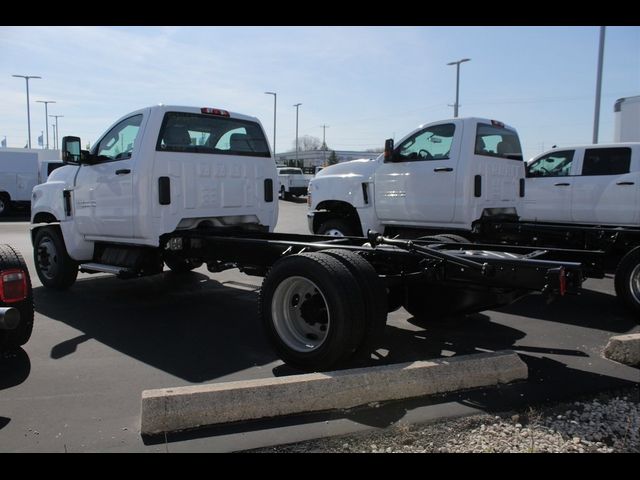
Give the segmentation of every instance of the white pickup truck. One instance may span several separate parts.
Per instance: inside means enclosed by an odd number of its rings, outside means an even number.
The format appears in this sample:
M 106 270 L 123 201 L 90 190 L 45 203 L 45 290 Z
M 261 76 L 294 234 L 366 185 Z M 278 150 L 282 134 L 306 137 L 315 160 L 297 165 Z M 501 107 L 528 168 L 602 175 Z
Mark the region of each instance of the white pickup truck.
M 310 177 L 304 174 L 301 168 L 289 167 L 278 167 L 279 195 L 281 199 L 288 199 L 292 196 L 302 196 L 307 195 L 308 185 Z
M 64 137 L 62 143 L 64 166 L 54 171 L 46 183 L 33 188 L 31 231 L 36 272 L 45 287 L 59 290 L 71 287 L 80 271 L 89 273 L 108 272 L 123 279 L 163 273 L 165 264 L 173 271 L 185 273 L 204 264 L 211 273 L 235 267 L 248 274 L 264 276 L 259 298 L 260 319 L 275 350 L 286 363 L 303 370 L 325 370 L 344 364 L 356 354 L 369 354 L 384 330 L 387 313 L 403 304 L 416 317 L 475 312 L 510 303 L 532 291 L 552 295 L 576 292 L 582 282 L 581 265 L 563 260 L 556 252 L 504 247 L 475 249 L 425 241 L 404 241 L 372 233 L 368 238 L 330 238 L 326 236 L 273 233 L 278 214 L 276 166 L 261 124 L 257 118 L 212 108 L 157 106 L 135 111 L 121 118 L 96 142 L 91 152 L 81 150 L 79 137 Z M 477 175 L 494 174 L 498 180 L 512 162 L 499 148 L 487 157 L 502 163 L 478 168 Z M 518 140 L 513 131 L 498 124 L 484 123 L 476 127 L 486 139 Z M 438 162 L 444 161 L 447 132 L 462 131 L 463 121 L 454 120 L 437 130 L 440 144 L 434 138 L 425 143 L 440 146 Z M 16 293 L 15 283 L 23 279 L 12 262 L 8 273 L 0 261 L 0 279 L 10 286 L 3 291 Z M 449 166 L 463 165 L 455 159 L 466 138 L 454 137 Z M 3 328 L 16 327 L 15 310 L 0 310 Z M 470 187 L 478 194 L 490 183 L 488 178 Z M 407 143 L 399 155 L 410 155 Z M 16 300 L 29 294 L 23 287 Z M 381 181 L 392 182 L 390 171 Z M 499 200 L 486 205 L 500 206 Z M 484 145 L 494 149 L 498 143 Z
M 555 148 L 531 159 L 526 166 L 526 193 L 521 211 L 521 219 L 527 221 L 552 222 L 572 224 L 626 226 L 640 227 L 640 143 L 622 143 L 589 145 Z
M 317 174 L 309 185 L 309 228 L 313 233 L 333 235 L 365 235 L 369 229 L 392 234 L 399 233 L 405 236 L 425 235 L 431 230 L 464 233 L 471 231 L 474 222 L 485 216 L 516 216 L 518 206 L 524 193 L 524 167 L 519 139 L 516 130 L 498 121 L 479 118 L 458 118 L 436 122 L 421 126 L 399 141 L 396 147 L 388 140 L 385 153 L 374 160 L 356 160 L 335 165 Z

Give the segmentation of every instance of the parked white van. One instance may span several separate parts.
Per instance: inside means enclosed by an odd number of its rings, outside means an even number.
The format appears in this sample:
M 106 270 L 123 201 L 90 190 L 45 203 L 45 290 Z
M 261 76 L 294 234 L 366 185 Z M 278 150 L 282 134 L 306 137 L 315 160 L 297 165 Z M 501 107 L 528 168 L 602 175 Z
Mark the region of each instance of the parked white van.
M 640 142 L 633 143 L 595 144 L 570 147 L 556 148 L 531 159 L 526 166 L 526 184 L 524 201 L 520 211 L 521 220 L 575 224 L 623 226 L 640 226 Z

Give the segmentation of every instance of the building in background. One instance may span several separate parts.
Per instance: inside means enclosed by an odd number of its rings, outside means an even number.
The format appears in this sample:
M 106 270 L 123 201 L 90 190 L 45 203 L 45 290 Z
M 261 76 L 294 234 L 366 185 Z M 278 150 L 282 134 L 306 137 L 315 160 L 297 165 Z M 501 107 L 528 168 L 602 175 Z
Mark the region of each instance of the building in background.
M 377 158 L 382 152 L 354 151 L 330 150 L 309 150 L 307 151 L 299 151 L 297 156 L 302 165 L 296 165 L 303 169 L 314 169 L 318 167 L 329 165 L 332 152 L 334 152 L 338 163 L 364 158 L 371 159 Z M 291 162 L 296 160 L 296 151 L 290 152 L 276 153 L 276 163 L 280 165 L 295 166 Z

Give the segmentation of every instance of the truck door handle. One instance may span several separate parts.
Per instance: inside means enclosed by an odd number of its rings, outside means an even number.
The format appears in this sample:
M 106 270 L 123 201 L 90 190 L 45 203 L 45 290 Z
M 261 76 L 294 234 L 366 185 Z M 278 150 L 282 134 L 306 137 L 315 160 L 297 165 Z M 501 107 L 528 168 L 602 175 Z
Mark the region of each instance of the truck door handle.
M 617 182 L 616 185 L 633 185 L 636 183 L 628 181 L 623 181 L 621 182 Z
M 118 175 L 130 174 L 131 172 L 131 170 L 129 169 L 120 169 L 115 171 L 115 174 Z
M 449 167 L 436 167 L 438 168 L 434 168 L 434 172 L 449 172 L 453 171 L 453 168 Z
M 553 185 L 555 186 L 570 186 L 570 183 L 557 183 L 555 184 Z

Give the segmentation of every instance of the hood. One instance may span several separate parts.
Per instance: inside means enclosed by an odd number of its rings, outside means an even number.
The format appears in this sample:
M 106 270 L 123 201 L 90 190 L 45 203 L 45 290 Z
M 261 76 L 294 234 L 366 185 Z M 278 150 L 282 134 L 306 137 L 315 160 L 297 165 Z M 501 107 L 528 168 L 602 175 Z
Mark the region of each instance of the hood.
M 367 177 L 372 176 L 378 164 L 376 159 L 373 160 L 369 159 L 357 159 L 332 165 L 331 165 L 318 172 L 315 177 L 319 178 L 335 176 L 358 176 Z

